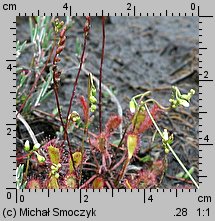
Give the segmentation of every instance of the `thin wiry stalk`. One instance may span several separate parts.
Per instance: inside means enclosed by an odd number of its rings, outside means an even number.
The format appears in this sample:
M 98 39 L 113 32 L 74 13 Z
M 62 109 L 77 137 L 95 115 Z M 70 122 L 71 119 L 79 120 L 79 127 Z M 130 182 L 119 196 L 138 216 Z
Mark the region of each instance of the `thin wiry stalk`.
M 101 57 L 100 68 L 99 85 L 99 131 L 101 134 L 102 130 L 102 70 L 104 58 L 105 41 L 105 18 L 106 17 L 102 16 L 102 52 Z
M 58 92 L 58 83 L 56 79 L 57 70 L 56 65 L 57 51 L 56 49 L 55 55 L 53 59 L 53 67 L 56 67 L 53 70 L 53 74 L 54 90 L 55 98 L 58 111 L 59 119 L 60 117 L 61 124 L 64 130 L 64 134 L 66 135 L 66 139 L 68 144 L 69 149 L 69 153 L 72 163 L 75 173 L 76 177 L 78 177 L 77 171 L 75 166 L 74 157 L 73 159 L 73 154 L 70 141 L 68 135 L 67 130 L 67 126 L 64 124 L 62 114 L 61 112 L 59 99 Z M 55 45 L 56 43 L 56 34 L 55 36 Z
M 199 188 L 199 187 L 197 183 L 190 173 L 186 168 L 180 159 L 170 145 L 167 143 L 168 148 L 172 153 L 175 158 L 178 162 L 182 168 L 189 177 L 193 183 L 196 187 L 198 190 Z M 163 134 L 155 121 L 150 112 L 145 102 L 145 108 L 154 125 L 159 133 L 162 139 L 164 139 L 164 138 Z
M 73 86 L 73 90 L 71 96 L 69 105 L 67 113 L 67 117 L 66 119 L 67 121 L 65 125 L 65 130 L 67 131 L 69 121 L 68 120 L 69 115 L 72 107 L 72 103 L 75 96 L 76 90 L 78 83 L 78 79 L 79 79 L 82 68 L 84 62 L 84 58 L 86 49 L 87 41 L 90 28 L 90 17 L 86 17 L 86 22 L 84 28 L 84 41 L 83 48 L 80 60 L 80 63 L 77 75 L 75 81 L 74 85 Z

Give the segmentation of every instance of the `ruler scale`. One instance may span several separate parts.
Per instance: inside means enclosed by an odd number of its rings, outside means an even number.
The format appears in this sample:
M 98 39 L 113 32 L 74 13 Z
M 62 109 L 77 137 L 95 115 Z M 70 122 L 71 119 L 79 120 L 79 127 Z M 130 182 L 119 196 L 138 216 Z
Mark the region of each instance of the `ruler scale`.
M 110 0 L 101 4 L 100 1 L 93 1 L 87 2 L 81 1 L 63 1 L 57 0 L 48 2 L 39 0 L 32 2 L 21 0 L 0 3 L 1 17 L 1 68 L 2 86 L 0 87 L 1 93 L 1 139 L 2 143 L 1 148 L 1 182 L 0 186 L 1 200 L 1 211 L 0 220 L 39 220 L 57 220 L 61 219 L 70 220 L 126 220 L 136 219 L 140 220 L 149 219 L 153 220 L 157 219 L 174 220 L 174 217 L 182 217 L 183 220 L 215 220 L 215 196 L 214 185 L 215 177 L 213 169 L 215 165 L 214 161 L 215 151 L 213 136 L 214 88 L 213 59 L 214 61 L 214 19 L 213 2 L 209 3 L 205 1 L 179 1 L 174 3 L 170 0 L 166 0 L 158 3 L 153 0 L 149 2 L 145 1 L 118 1 L 110 4 Z M 16 190 L 16 103 L 15 105 L 16 96 L 16 16 L 87 16 L 85 15 L 96 16 L 170 16 L 197 16 L 199 19 L 199 179 L 200 189 L 140 189 L 126 190 L 122 189 L 116 190 L 112 189 L 96 190 L 87 189 L 81 190 L 65 190 L 67 189 L 57 190 L 42 189 L 40 190 Z

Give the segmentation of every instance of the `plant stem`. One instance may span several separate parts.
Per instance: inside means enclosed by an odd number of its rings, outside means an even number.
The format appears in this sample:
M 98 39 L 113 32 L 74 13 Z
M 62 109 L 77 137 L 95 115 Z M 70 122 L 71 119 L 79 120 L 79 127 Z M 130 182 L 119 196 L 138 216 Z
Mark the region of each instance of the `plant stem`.
M 20 113 L 17 112 L 19 111 L 16 111 L 17 119 L 20 120 L 25 127 L 29 134 L 32 140 L 34 145 L 38 143 L 37 139 L 33 131 L 30 126 L 24 118 Z
M 62 114 L 61 112 L 59 99 L 58 92 L 58 83 L 56 79 L 55 75 L 57 71 L 57 69 L 54 69 L 53 72 L 54 91 L 56 103 L 58 111 L 59 119 L 60 117 L 61 124 L 64 130 L 64 142 L 65 140 L 65 136 L 67 141 L 69 149 L 69 153 L 72 163 L 75 173 L 76 177 L 78 177 L 77 171 L 75 165 L 73 157 L 73 153 L 72 151 L 70 142 L 67 131 L 67 124 L 69 121 L 67 120 L 66 126 L 65 123 L 64 125 Z M 56 61 L 57 53 L 56 51 L 53 60 L 53 67 L 56 66 Z M 55 46 L 56 44 L 56 40 L 57 38 L 55 33 L 54 44 Z M 68 115 L 67 118 L 68 119 Z
M 82 178 L 83 166 L 83 160 L 84 148 L 84 144 L 86 137 L 87 139 L 87 133 L 88 135 L 87 130 L 87 124 L 89 123 L 86 123 L 84 133 L 82 140 L 81 149 L 81 160 L 80 171 L 79 182 L 79 186 L 80 186 Z
M 68 126 L 68 118 L 72 107 L 72 103 L 75 95 L 77 86 L 78 84 L 78 80 L 81 72 L 82 66 L 84 62 L 84 57 L 86 48 L 87 40 L 87 35 L 85 35 L 84 39 L 84 43 L 81 57 L 80 62 L 80 63 L 77 75 L 75 81 L 74 85 L 73 86 L 73 90 L 71 96 L 68 110 L 66 119 L 67 121 L 65 125 L 65 129 L 67 130 Z
M 98 175 L 95 174 L 89 179 L 81 186 L 78 188 L 81 189 L 86 188 L 88 184 L 89 185 L 95 178 L 97 178 Z
M 112 171 L 116 169 L 123 163 L 126 158 L 126 154 L 124 154 L 120 160 L 110 169 Z
M 30 157 L 28 156 L 27 158 L 27 162 L 25 174 L 26 178 L 27 178 L 27 177 L 29 166 Z
M 99 131 L 101 134 L 102 130 L 102 70 L 104 58 L 105 41 L 105 18 L 106 17 L 102 16 L 102 52 L 101 57 L 100 68 L 99 85 Z
M 127 158 L 123 166 L 122 170 L 121 170 L 119 175 L 117 179 L 115 184 L 116 184 L 117 187 L 120 181 L 124 176 L 126 172 L 126 170 L 130 162 L 130 160 L 131 159 Z
M 186 168 L 175 152 L 169 144 L 167 142 L 167 145 L 169 149 L 172 153 L 175 158 L 178 162 L 182 168 L 192 181 L 194 185 L 195 185 L 198 190 L 199 188 L 199 187 L 196 181 L 195 180 Z M 150 112 L 146 104 L 145 103 L 145 107 L 147 112 L 153 123 L 160 135 L 162 139 L 164 139 L 163 134 L 155 121 Z
M 101 85 L 103 90 L 105 90 L 110 96 L 112 101 L 116 104 L 118 112 L 118 114 L 122 119 L 123 113 L 122 108 L 118 99 L 117 98 L 112 92 L 106 85 L 102 83 Z M 120 138 L 122 138 L 123 134 L 122 128 L 122 124 L 120 124 L 119 128 L 120 134 Z M 83 67 L 82 70 L 85 74 L 85 75 L 89 76 L 89 72 L 91 72 Z M 97 83 L 95 84 L 99 85 L 99 79 L 97 78 L 93 75 L 93 80 Z M 71 57 L 72 62 L 77 65 L 77 62 L 73 59 Z

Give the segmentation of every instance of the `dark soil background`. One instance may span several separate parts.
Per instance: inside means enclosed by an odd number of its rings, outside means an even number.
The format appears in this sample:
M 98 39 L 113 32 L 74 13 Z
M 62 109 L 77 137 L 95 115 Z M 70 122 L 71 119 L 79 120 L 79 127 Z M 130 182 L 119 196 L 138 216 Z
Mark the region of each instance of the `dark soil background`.
M 198 181 L 198 40 L 198 18 L 192 17 L 111 17 L 107 19 L 106 28 L 106 35 L 105 56 L 103 70 L 103 83 L 111 89 L 117 97 L 122 107 L 125 116 L 128 109 L 128 104 L 132 96 L 150 90 L 153 92 L 152 97 L 156 99 L 163 105 L 168 105 L 168 101 L 171 95 L 171 86 L 176 84 L 185 94 L 192 88 L 196 91 L 189 109 L 183 108 L 163 114 L 157 124 L 162 128 L 167 128 L 170 132 L 174 133 L 175 138 L 173 148 L 187 168 L 195 166 L 194 178 Z M 71 30 L 67 32 L 67 41 L 66 48 L 61 56 L 63 58 L 60 64 L 63 71 L 60 89 L 60 99 L 63 109 L 64 117 L 68 106 L 74 80 L 77 73 L 77 58 L 75 55 L 75 43 L 77 36 L 82 43 L 83 41 L 83 33 L 82 31 L 85 19 L 81 17 L 79 18 L 73 18 L 75 22 Z M 92 17 L 92 21 L 89 40 L 87 46 L 87 57 L 84 67 L 98 77 L 100 64 L 102 39 L 102 31 L 101 18 L 97 17 Z M 171 177 L 182 171 L 180 166 L 170 153 L 168 159 L 169 167 L 160 188 L 171 188 L 186 184 Z M 28 18 L 24 17 L 17 17 L 17 39 L 21 42 L 30 38 L 28 22 Z M 104 90 L 103 109 L 103 122 L 105 123 L 110 115 L 118 113 L 116 105 Z M 31 50 L 27 49 L 20 57 L 17 61 L 17 66 L 29 66 L 33 55 Z M 86 95 L 87 91 L 87 78 L 84 72 L 83 72 L 79 81 L 76 98 L 81 95 Z M 54 96 L 52 96 L 49 100 L 40 106 L 38 109 L 51 113 L 56 106 Z M 148 131 L 141 143 L 141 147 L 143 151 L 151 144 L 152 131 Z M 156 149 L 150 153 L 155 159 L 160 156 L 160 152 Z M 38 122 L 35 127 L 39 134 L 43 129 Z M 98 117 L 96 113 L 94 125 L 98 124 Z M 161 141 L 157 138 L 156 142 L 161 146 Z M 50 135 L 46 130 L 44 137 Z M 93 133 L 97 130 L 95 125 Z M 23 135 L 18 134 L 22 140 Z M 75 99 L 74 106 L 78 103 Z M 31 122 L 35 122 L 36 116 Z M 49 133 L 55 134 L 54 130 Z

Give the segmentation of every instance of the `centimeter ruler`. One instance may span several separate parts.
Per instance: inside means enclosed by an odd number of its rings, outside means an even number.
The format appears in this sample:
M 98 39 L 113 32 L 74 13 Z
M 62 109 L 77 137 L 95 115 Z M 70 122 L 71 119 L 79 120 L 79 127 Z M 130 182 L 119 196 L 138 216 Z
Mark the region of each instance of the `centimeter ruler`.
M 2 85 L 0 88 L 1 104 L 1 123 L 3 127 L 1 134 L 1 181 L 0 185 L 1 199 L 1 216 L 0 220 L 26 220 L 30 219 L 51 220 L 65 219 L 90 220 L 101 220 L 117 219 L 130 220 L 133 218 L 143 219 L 150 218 L 154 219 L 159 218 L 164 218 L 171 221 L 173 217 L 181 217 L 185 220 L 192 218 L 199 220 L 214 220 L 215 216 L 215 196 L 213 186 L 215 179 L 213 170 L 215 150 L 213 144 L 213 108 L 214 104 L 213 99 L 214 88 L 213 81 L 213 51 L 214 21 L 213 14 L 209 9 L 214 6 L 202 1 L 178 1 L 173 4 L 171 0 L 166 0 L 161 2 L 157 2 L 153 0 L 149 2 L 123 1 L 112 2 L 108 1 L 101 4 L 97 1 L 86 2 L 79 0 L 79 2 L 54 0 L 49 2 L 38 0 L 34 2 L 29 2 L 21 0 L 4 2 L 0 2 L 1 18 L 1 71 Z M 125 190 L 20 190 L 15 189 L 16 167 L 16 103 L 16 16 L 49 16 L 99 16 L 103 15 L 108 16 L 199 16 L 199 169 L 199 176 L 200 190 L 187 190 L 169 189 Z M 114 8 L 110 7 L 114 4 Z

